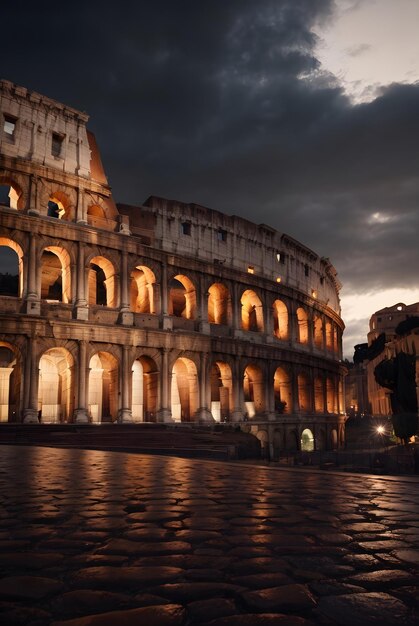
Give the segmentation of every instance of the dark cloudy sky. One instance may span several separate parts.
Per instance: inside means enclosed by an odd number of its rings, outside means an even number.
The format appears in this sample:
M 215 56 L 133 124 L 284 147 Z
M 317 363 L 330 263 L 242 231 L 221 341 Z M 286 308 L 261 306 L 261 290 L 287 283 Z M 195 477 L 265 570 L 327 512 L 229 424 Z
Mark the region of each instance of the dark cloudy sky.
M 352 345 L 366 340 L 367 320 L 373 311 L 402 300 L 408 304 L 419 300 L 419 96 L 418 46 L 414 26 L 419 18 L 418 0 L 208 0 L 144 0 L 112 2 L 15 2 L 3 6 L 0 76 L 90 113 L 89 127 L 95 132 L 116 201 L 139 204 L 152 194 L 200 204 L 270 225 L 297 238 L 323 256 L 330 257 L 344 286 L 342 293 L 343 316 L 346 323 L 346 354 L 352 356 Z

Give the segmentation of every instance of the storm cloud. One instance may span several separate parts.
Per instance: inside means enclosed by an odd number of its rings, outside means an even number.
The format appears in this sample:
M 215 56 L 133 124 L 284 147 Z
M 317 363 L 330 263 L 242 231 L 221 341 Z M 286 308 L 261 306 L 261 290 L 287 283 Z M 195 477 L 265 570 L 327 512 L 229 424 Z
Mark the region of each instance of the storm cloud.
M 140 205 L 151 194 L 200 204 L 268 224 L 298 239 L 333 262 L 347 291 L 362 293 L 394 285 L 418 287 L 419 165 L 417 138 L 419 134 L 419 84 L 392 84 L 384 88 L 372 102 L 354 105 L 345 94 L 336 77 L 326 72 L 317 59 L 315 28 L 333 18 L 335 6 L 332 0 L 174 0 L 107 3 L 94 1 L 57 7 L 56 3 L 16 3 L 3 8 L 3 21 L 10 26 L 2 32 L 1 76 L 90 113 L 89 127 L 95 132 L 116 201 Z

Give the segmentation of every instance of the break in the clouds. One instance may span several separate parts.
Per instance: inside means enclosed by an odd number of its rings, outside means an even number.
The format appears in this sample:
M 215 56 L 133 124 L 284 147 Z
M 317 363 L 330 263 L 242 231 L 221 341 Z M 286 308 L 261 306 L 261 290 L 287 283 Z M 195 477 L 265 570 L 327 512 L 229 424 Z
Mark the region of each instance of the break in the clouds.
M 113 4 L 92 1 L 78 7 L 46 2 L 22 6 L 10 3 L 2 12 L 5 22 L 20 26 L 2 30 L 1 76 L 90 113 L 90 128 L 96 133 L 106 170 L 117 201 L 139 205 L 151 194 L 195 202 L 270 225 L 297 238 L 334 263 L 347 294 L 373 293 L 394 286 L 418 286 L 419 166 L 417 138 L 419 134 L 419 84 L 384 84 L 371 102 L 353 104 L 337 78 L 321 64 L 318 54 L 321 29 L 334 23 L 337 5 L 331 0 L 178 0 L 139 1 Z M 368 52 L 367 42 L 352 48 L 354 57 Z

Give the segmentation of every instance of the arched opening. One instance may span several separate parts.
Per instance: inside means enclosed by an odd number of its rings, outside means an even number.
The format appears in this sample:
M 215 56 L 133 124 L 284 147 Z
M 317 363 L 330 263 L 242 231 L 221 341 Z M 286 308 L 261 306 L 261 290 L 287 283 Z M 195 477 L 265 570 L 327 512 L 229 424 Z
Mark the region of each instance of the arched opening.
M 41 357 L 39 365 L 38 407 L 40 420 L 44 423 L 53 423 L 70 421 L 73 410 L 73 372 L 74 372 L 72 355 L 65 348 L 53 348 L 46 351 Z
M 156 421 L 157 404 L 158 394 L 158 371 L 155 362 L 147 356 L 143 356 L 134 361 L 132 368 L 132 418 L 134 422 L 139 422 L 143 421 L 152 422 Z
M 336 429 L 332 429 L 331 432 L 331 446 L 333 450 L 336 450 L 338 447 L 338 436 L 337 431 Z
M 214 324 L 222 324 L 226 325 L 231 323 L 232 317 L 231 299 L 229 291 L 227 287 L 221 283 L 215 283 L 208 289 L 208 322 Z
M 333 350 L 334 344 L 333 331 L 333 327 L 331 322 L 327 321 L 326 324 L 326 348 L 329 350 Z
M 15 421 L 17 417 L 20 391 L 20 385 L 21 377 L 19 376 L 15 352 L 10 344 L 4 342 L 0 342 L 0 422 Z
M 332 379 L 328 378 L 326 382 L 326 386 L 327 408 L 327 413 L 337 413 L 336 400 L 335 387 L 334 383 Z
M 314 436 L 311 430 L 307 428 L 305 429 L 304 429 L 301 435 L 301 451 L 303 451 L 310 452 L 314 450 Z
M 0 237 L 0 295 L 15 297 L 22 297 L 23 287 L 23 253 L 22 249 L 17 243 L 10 239 L 4 237 Z
M 263 309 L 261 300 L 253 290 L 246 290 L 242 295 L 241 300 L 242 310 L 241 308 L 242 316 L 242 327 L 244 331 L 263 332 L 264 327 L 263 318 Z
M 308 316 L 305 310 L 301 307 L 299 307 L 296 312 L 297 318 L 298 330 L 298 334 L 297 339 L 299 343 L 304 344 L 308 344 Z
M 115 270 L 113 265 L 108 259 L 98 256 L 90 260 L 88 279 L 88 301 L 90 306 L 101 305 L 115 308 L 117 305 L 117 294 Z
M 276 369 L 274 376 L 274 391 L 275 409 L 275 413 L 284 414 L 289 414 L 292 410 L 292 385 L 290 375 L 282 368 L 280 367 Z
M 155 278 L 154 273 L 148 268 L 144 266 L 137 266 L 131 273 L 131 309 L 133 312 L 145 314 L 155 314 L 154 290 Z
M 299 408 L 300 412 L 304 412 L 305 413 L 310 412 L 310 386 L 308 377 L 304 374 L 299 374 L 297 379 L 298 381 L 298 392 Z
M 323 379 L 320 377 L 316 377 L 314 381 L 314 393 L 315 413 L 324 413 L 325 410 L 324 405 L 324 388 Z
M 335 352 L 335 353 L 339 353 L 339 331 L 337 326 L 335 325 L 334 324 L 333 331 L 333 348 Z
M 191 280 L 187 277 L 183 275 L 177 275 L 169 281 L 169 306 L 168 311 L 170 315 L 187 319 L 195 319 L 196 315 L 196 290 Z
M 289 338 L 288 321 L 288 310 L 285 304 L 280 300 L 276 300 L 273 305 L 274 336 L 281 340 L 286 340 Z
M 177 359 L 172 368 L 171 391 L 171 409 L 173 421 L 181 422 L 188 422 L 193 420 L 193 417 L 198 408 L 198 380 L 196 367 L 193 361 L 187 358 L 182 357 Z
M 98 352 L 91 357 L 89 365 L 89 387 L 88 400 L 89 412 L 92 422 L 107 422 L 116 421 L 118 410 L 118 395 L 119 375 L 117 359 L 111 354 L 107 352 Z
M 8 208 L 18 210 L 20 204 L 19 200 L 21 196 L 21 190 L 17 185 L 12 182 L 7 182 L 7 179 L 0 178 L 0 206 Z
M 88 207 L 87 214 L 90 216 L 99 218 L 106 219 L 106 215 L 104 209 L 99 205 L 91 205 Z
M 233 409 L 233 398 L 232 375 L 230 366 L 226 363 L 218 361 L 212 365 L 210 376 L 211 394 L 211 413 L 216 422 L 224 422 L 229 421 L 230 413 Z
M 57 191 L 50 196 L 47 207 L 47 216 L 57 219 L 61 219 L 70 220 L 69 199 L 65 193 Z
M 322 349 L 323 347 L 323 324 L 322 320 L 320 316 L 315 316 L 314 321 L 313 329 L 314 333 L 314 344 L 316 348 Z
M 252 417 L 263 412 L 265 409 L 265 399 L 262 370 L 259 366 L 252 364 L 247 366 L 244 372 L 243 382 L 243 386 L 245 407 L 245 411 L 248 417 Z
M 261 449 L 261 458 L 263 459 L 268 458 L 269 454 L 269 451 L 268 436 L 267 432 L 263 430 L 258 430 L 257 434 L 256 435 L 257 439 L 260 441 Z
M 70 258 L 68 252 L 62 248 L 55 246 L 50 246 L 44 249 L 41 258 L 41 298 L 46 300 L 67 303 L 71 301 L 71 281 Z

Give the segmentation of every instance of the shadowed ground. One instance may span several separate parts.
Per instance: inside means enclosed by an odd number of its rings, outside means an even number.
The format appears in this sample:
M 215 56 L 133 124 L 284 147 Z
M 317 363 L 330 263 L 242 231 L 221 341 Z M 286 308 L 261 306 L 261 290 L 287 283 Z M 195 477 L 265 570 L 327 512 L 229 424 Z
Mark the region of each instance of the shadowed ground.
M 412 625 L 417 623 L 419 540 L 419 498 L 417 477 L 379 477 L 272 468 L 263 466 L 86 450 L 0 446 L 0 485 L 2 505 L 0 511 L 0 621 L 8 625 L 128 626 L 142 624 L 149 626 L 226 626 L 336 624 Z

